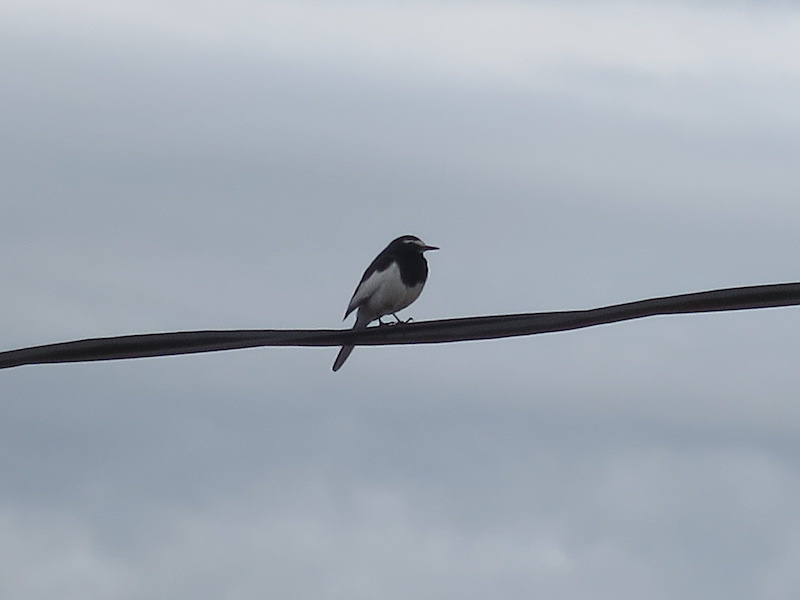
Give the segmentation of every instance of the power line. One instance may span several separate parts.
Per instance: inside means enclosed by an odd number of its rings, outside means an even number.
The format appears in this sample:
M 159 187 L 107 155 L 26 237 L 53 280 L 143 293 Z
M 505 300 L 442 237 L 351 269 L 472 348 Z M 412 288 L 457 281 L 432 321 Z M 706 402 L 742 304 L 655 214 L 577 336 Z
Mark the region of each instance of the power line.
M 215 330 L 144 334 L 77 340 L 0 352 L 0 369 L 25 365 L 112 360 L 165 356 L 269 346 L 302 346 L 385 345 L 439 343 L 480 340 L 558 332 L 659 315 L 745 310 L 800 305 L 800 282 L 731 288 L 649 299 L 585 310 L 470 317 L 418 322 L 394 326 L 372 327 L 360 330 Z

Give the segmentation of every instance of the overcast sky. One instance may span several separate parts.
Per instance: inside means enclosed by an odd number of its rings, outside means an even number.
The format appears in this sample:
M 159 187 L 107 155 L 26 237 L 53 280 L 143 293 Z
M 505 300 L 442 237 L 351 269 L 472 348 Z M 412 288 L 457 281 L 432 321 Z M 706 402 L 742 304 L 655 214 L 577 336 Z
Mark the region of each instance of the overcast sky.
M 392 238 L 409 232 L 443 249 L 429 255 L 431 277 L 420 299 L 401 315 L 417 319 L 583 308 L 713 288 L 800 280 L 797 262 L 800 209 L 800 5 L 792 2 L 225 1 L 7 0 L 0 4 L 0 257 L 1 349 L 97 336 L 195 329 L 337 327 L 363 269 Z M 358 348 L 340 373 L 329 370 L 337 350 L 283 348 L 103 363 L 25 367 L 0 372 L 0 597 L 21 600 L 261 599 L 266 598 L 508 600 L 785 599 L 800 597 L 800 309 L 663 317 L 546 336 L 450 345 Z

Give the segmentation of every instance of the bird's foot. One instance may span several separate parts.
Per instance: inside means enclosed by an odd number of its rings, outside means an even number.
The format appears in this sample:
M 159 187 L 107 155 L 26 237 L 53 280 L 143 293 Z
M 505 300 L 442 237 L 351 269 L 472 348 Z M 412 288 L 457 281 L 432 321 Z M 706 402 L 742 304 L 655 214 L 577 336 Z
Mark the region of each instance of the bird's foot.
M 392 313 L 392 314 L 396 320 L 396 321 L 393 325 L 405 324 L 409 323 L 414 320 L 412 319 L 414 318 L 410 318 L 406 320 L 405 321 L 401 319 L 394 313 Z

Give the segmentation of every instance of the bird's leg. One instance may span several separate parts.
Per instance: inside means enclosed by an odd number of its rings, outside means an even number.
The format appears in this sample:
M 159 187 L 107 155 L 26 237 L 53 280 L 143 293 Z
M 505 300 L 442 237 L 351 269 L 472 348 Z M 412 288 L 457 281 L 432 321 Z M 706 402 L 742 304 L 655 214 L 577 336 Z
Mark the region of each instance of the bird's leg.
M 411 323 L 410 322 L 414 320 L 411 317 L 406 320 L 403 320 L 398 317 L 395 313 L 392 313 L 397 322 L 392 325 Z

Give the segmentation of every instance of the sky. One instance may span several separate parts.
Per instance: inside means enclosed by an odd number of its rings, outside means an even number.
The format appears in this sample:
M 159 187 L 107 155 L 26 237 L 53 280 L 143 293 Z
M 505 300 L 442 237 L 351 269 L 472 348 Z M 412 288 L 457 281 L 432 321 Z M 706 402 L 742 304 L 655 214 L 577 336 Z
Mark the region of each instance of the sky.
M 709 289 L 800 280 L 796 262 L 800 216 L 800 5 L 794 2 L 360 1 L 11 0 L 0 4 L 0 203 L 1 350 L 99 336 L 202 329 L 337 327 L 363 269 L 392 238 L 411 233 L 442 249 L 429 255 L 431 276 L 419 300 L 400 315 L 414 320 L 583 308 Z M 73 600 L 317 598 L 324 599 L 788 599 L 800 595 L 800 404 L 797 400 L 800 309 L 660 317 L 544 336 L 445 345 L 357 348 L 341 372 L 331 373 L 334 348 L 277 348 L 100 363 L 23 367 L 0 372 L 0 598 Z

